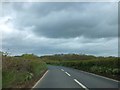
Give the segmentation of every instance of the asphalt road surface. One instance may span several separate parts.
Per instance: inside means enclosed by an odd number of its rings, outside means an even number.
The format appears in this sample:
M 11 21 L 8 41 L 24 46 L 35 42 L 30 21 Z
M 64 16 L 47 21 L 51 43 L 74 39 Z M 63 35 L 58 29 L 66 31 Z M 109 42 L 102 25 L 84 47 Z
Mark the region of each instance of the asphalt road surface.
M 74 69 L 66 67 L 60 66 L 53 66 L 49 65 L 48 68 L 48 70 L 39 81 L 35 84 L 34 88 L 82 88 L 86 90 L 94 90 L 91 88 L 118 88 L 119 84 L 118 86 L 118 81 L 114 80 L 104 77 L 89 73 L 81 71 L 81 70 Z

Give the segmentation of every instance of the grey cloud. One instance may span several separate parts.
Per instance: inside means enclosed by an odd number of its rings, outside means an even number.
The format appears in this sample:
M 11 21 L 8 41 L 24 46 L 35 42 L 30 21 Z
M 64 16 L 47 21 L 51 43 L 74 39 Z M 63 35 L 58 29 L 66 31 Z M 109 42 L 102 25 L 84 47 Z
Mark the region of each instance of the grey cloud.
M 118 26 L 117 19 L 118 19 L 117 14 L 117 8 L 115 3 L 5 3 L 4 6 L 4 14 L 5 16 L 9 16 L 11 20 L 7 23 L 14 26 L 12 28 L 8 27 L 6 31 L 4 26 L 3 29 L 4 33 L 3 44 L 2 43 L 4 51 L 9 49 L 9 50 L 12 54 L 17 55 L 15 54 L 30 53 L 34 53 L 38 55 L 52 54 L 61 53 L 81 53 L 99 55 L 105 55 L 103 56 L 113 55 L 117 56 L 118 49 L 117 44 L 118 46 L 117 39 L 118 30 L 117 27 Z
M 14 55 L 18 54 L 27 53 L 33 53 L 39 55 L 53 54 L 60 53 L 58 54 L 63 53 L 82 53 L 86 54 L 101 55 L 107 56 L 112 55 L 117 55 L 117 53 L 118 47 L 116 47 L 113 46 L 118 44 L 117 39 L 118 38 L 108 39 L 95 39 L 94 41 L 90 39 L 85 39 L 87 38 L 82 37 L 67 39 L 56 39 L 42 38 L 32 37 L 25 39 L 25 36 L 24 38 L 20 38 L 20 36 L 17 38 L 14 37 L 4 40 L 3 45 L 3 49 L 9 52 Z M 19 37 L 19 42 L 18 40 Z
M 13 2 L 13 6 L 17 16 L 16 17 L 13 21 L 14 21 L 15 26 L 21 30 L 26 27 L 34 26 L 35 28 L 32 30 L 36 35 L 51 38 L 72 38 L 80 36 L 84 36 L 89 38 L 93 38 L 112 37 L 117 37 L 117 32 L 118 34 L 117 27 L 117 8 L 114 3 L 21 3 L 15 4 Z

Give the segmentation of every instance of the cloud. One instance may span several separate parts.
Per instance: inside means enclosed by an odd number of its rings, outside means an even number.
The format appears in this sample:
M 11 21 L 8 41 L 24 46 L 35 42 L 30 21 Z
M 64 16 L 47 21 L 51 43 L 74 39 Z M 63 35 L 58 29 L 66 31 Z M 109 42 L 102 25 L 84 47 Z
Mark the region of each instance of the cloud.
M 70 3 L 18 3 L 16 4 L 12 3 L 12 7 L 16 17 L 15 17 L 13 21 L 17 28 L 24 29 L 22 28 L 34 26 L 34 29 L 32 30 L 36 35 L 40 36 L 44 36 L 50 38 L 72 38 L 80 36 L 84 36 L 90 38 L 112 37 L 116 37 L 118 32 L 117 29 L 117 24 L 118 20 L 117 15 L 117 8 L 116 3 L 72 3 L 68 2 Z
M 16 54 L 29 53 L 34 53 L 38 55 L 57 54 L 56 53 L 60 54 L 61 53 L 75 53 L 82 54 L 80 53 L 96 55 L 101 55 L 105 56 L 114 55 L 116 56 L 118 51 L 118 47 L 114 45 L 118 45 L 117 38 L 107 39 L 103 38 L 99 39 L 95 39 L 94 41 L 90 39 L 87 39 L 83 37 L 80 37 L 68 39 L 56 39 L 58 38 L 54 39 L 55 38 L 51 39 L 49 38 L 39 37 L 39 38 L 31 34 L 30 36 L 30 33 L 28 37 L 28 34 L 26 37 L 22 38 L 21 37 L 25 35 L 16 34 L 19 35 L 16 37 L 12 37 L 8 39 L 4 40 L 3 47 L 3 49 L 8 50 L 8 52 L 11 52 L 11 54 L 16 55 Z
M 44 3 L 40 2 L 34 3 L 33 2 L 29 3 L 22 3 L 18 2 L 20 3 L 5 3 L 3 4 L 4 10 L 4 15 L 2 20 L 0 21 L 4 23 L 2 23 L 0 28 L 3 33 L 3 50 L 8 50 L 8 48 L 11 53 L 15 54 L 30 53 L 34 53 L 40 55 L 48 54 L 65 53 L 81 53 L 99 55 L 117 55 L 118 45 L 117 39 L 118 37 L 118 31 L 117 27 L 118 27 L 117 22 L 118 18 L 117 13 L 117 8 L 116 3 L 84 3 L 64 3 L 54 3 Z

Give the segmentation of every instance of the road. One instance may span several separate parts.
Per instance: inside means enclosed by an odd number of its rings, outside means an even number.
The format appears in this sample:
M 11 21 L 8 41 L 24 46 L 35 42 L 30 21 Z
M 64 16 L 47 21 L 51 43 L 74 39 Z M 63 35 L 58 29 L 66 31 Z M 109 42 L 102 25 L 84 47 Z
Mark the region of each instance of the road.
M 66 67 L 60 66 L 53 66 L 49 65 L 48 68 L 48 70 L 44 75 L 36 84 L 34 87 L 35 88 L 84 88 L 84 90 L 95 90 L 95 88 L 113 88 L 113 90 L 115 90 L 115 88 L 118 88 L 118 81 L 103 77 L 93 74 L 81 71 L 81 70 L 74 69 Z

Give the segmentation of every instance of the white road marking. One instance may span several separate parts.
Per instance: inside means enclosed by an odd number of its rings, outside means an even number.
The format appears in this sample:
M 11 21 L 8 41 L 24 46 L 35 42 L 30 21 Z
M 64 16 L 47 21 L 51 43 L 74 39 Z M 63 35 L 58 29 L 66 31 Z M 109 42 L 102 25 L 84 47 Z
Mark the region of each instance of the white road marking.
M 64 72 L 69 76 L 71 76 L 68 72 Z
M 60 70 L 65 71 L 63 69 Z
M 48 69 L 40 79 L 32 88 L 35 88 L 37 85 L 44 77 L 48 72 L 49 71 Z
M 73 80 L 80 85 L 80 86 L 86 90 L 88 90 L 88 88 L 86 87 L 76 79 Z

